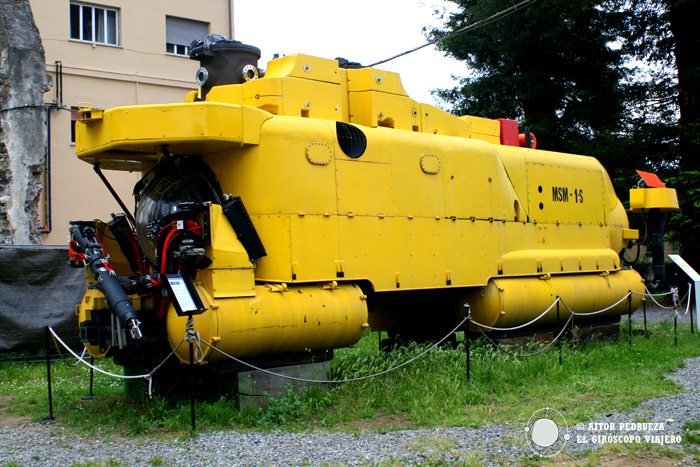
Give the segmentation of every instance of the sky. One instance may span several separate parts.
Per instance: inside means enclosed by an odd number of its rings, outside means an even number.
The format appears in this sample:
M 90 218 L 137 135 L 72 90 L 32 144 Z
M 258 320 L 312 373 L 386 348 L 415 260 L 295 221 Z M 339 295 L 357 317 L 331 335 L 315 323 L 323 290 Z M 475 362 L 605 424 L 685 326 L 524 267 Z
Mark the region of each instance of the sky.
M 331 59 L 340 57 L 367 65 L 428 42 L 422 33 L 423 26 L 440 26 L 440 19 L 434 14 L 434 10 L 443 11 L 449 4 L 444 0 L 353 0 L 342 2 L 334 0 L 236 0 L 234 4 L 234 39 L 258 47 L 263 53 L 258 65 L 264 69 L 275 53 L 282 55 L 301 53 Z M 443 108 L 448 107 L 431 96 L 430 91 L 439 88 L 453 88 L 457 83 L 452 79 L 453 75 L 461 77 L 467 75 L 467 70 L 463 62 L 447 58 L 432 45 L 378 66 L 376 68 L 399 73 L 404 87 L 410 97 L 419 102 L 437 105 Z

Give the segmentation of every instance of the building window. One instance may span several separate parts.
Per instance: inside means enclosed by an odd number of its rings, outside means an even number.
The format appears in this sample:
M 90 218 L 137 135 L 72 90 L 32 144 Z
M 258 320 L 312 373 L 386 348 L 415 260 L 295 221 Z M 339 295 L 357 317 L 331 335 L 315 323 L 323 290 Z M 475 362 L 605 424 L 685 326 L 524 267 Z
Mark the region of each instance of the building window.
M 70 3 L 70 38 L 76 40 L 109 45 L 119 45 L 119 11 L 115 9 L 87 5 L 75 3 Z
M 166 16 L 166 53 L 181 56 L 189 56 L 189 45 L 194 40 L 203 40 L 209 32 L 209 23 L 181 18 Z
M 71 137 L 70 142 L 74 144 L 76 143 L 76 122 L 81 119 L 81 115 L 78 113 L 79 107 L 72 106 L 70 109 L 71 113 L 71 120 L 70 129 Z

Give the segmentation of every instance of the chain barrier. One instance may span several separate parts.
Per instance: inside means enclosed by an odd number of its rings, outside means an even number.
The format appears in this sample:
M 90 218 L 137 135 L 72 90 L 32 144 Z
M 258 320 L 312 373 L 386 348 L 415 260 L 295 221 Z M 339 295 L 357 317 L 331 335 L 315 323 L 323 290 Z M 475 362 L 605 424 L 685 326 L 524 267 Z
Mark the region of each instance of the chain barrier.
M 186 326 L 185 336 L 183 340 L 195 346 L 194 351 L 194 359 L 198 362 L 196 363 L 201 363 L 204 359 L 204 354 L 201 345 L 202 340 L 201 339 L 199 331 L 194 329 L 194 320 L 192 316 L 189 316 L 187 321 Z
M 152 377 L 175 353 L 185 340 L 184 338 L 160 364 L 148 373 L 139 375 L 120 375 L 109 372 L 91 364 L 84 360 L 83 356 L 78 356 L 55 332 L 49 325 L 48 330 L 54 338 L 54 344 L 59 343 L 74 357 L 79 361 L 75 364 L 81 363 L 93 370 L 108 376 L 120 379 L 145 379 L 148 383 L 148 392 L 149 400 L 152 396 Z
M 142 378 L 147 380 L 149 384 L 148 389 L 149 399 L 152 395 L 152 377 L 178 349 L 185 342 L 193 343 L 198 350 L 199 355 L 194 358 L 199 363 L 203 362 L 204 356 L 201 346 L 202 344 L 232 360 L 253 370 L 260 371 L 270 375 L 290 380 L 309 383 L 332 384 L 354 382 L 374 378 L 394 371 L 419 359 L 443 343 L 461 327 L 467 320 L 466 316 L 462 321 L 443 338 L 419 354 L 389 369 L 376 373 L 359 377 L 340 380 L 313 380 L 285 375 L 264 369 L 239 359 L 208 343 L 200 338 L 199 332 L 194 330 L 192 318 L 188 318 L 188 322 L 186 326 L 186 334 L 183 339 L 162 362 L 149 373 L 140 375 L 118 375 L 101 369 L 89 363 L 72 351 L 58 336 L 51 327 L 48 328 L 55 339 L 79 361 L 75 363 L 82 363 L 92 369 L 108 376 L 123 379 L 137 379 Z
M 85 348 L 84 346 L 80 357 L 73 363 L 69 363 L 62 353 L 55 336 L 52 336 L 53 341 L 59 356 L 64 363 L 68 366 L 71 367 L 76 367 L 79 363 L 80 365 L 80 360 L 84 357 L 87 350 L 86 346 Z
M 674 309 L 674 306 L 665 306 L 660 304 L 654 297 L 663 297 L 674 294 L 674 288 L 675 290 L 676 300 L 677 298 L 678 288 L 676 287 L 672 288 L 671 291 L 664 293 L 659 293 L 653 294 L 649 291 L 647 287 L 645 286 L 646 293 L 630 292 L 633 294 L 638 295 L 647 296 L 659 307 L 663 309 Z M 692 284 L 688 284 L 688 291 L 685 295 L 680 301 L 681 303 L 690 297 L 692 289 Z M 690 300 L 688 300 L 688 307 L 689 309 Z
M 678 309 L 680 304 L 687 299 L 683 315 L 687 315 L 690 311 L 692 284 L 688 284 L 689 288 L 683 299 L 679 299 L 678 288 L 674 287 L 669 292 L 661 294 L 651 294 L 645 285 L 646 293 L 642 293 L 630 291 L 615 303 L 603 309 L 591 312 L 583 313 L 576 312 L 567 305 L 563 298 L 557 296 L 553 303 L 543 312 L 535 318 L 527 323 L 514 327 L 500 328 L 491 326 L 475 321 L 471 316 L 471 311 L 468 312 L 467 318 L 471 324 L 475 325 L 481 333 L 489 342 L 492 345 L 503 352 L 516 357 L 528 357 L 540 354 L 547 350 L 555 343 L 559 340 L 575 316 L 591 316 L 603 313 L 612 309 L 624 302 L 632 295 L 649 296 L 660 308 L 670 309 L 674 310 L 674 321 L 679 315 Z M 485 333 L 484 330 L 508 332 L 522 329 L 542 319 L 557 303 L 561 303 L 569 313 L 569 317 L 564 326 L 554 338 L 543 348 L 531 353 L 525 354 L 519 354 L 508 350 L 503 347 Z M 659 296 L 663 296 L 672 295 L 674 305 L 671 307 L 666 307 L 661 305 L 654 299 L 654 295 Z
M 270 375 L 290 380 L 310 383 L 329 384 L 346 383 L 370 379 L 376 377 L 392 372 L 417 360 L 425 355 L 443 343 L 463 325 L 464 325 L 468 318 L 466 316 L 459 324 L 444 337 L 433 345 L 416 356 L 389 369 L 372 374 L 359 377 L 340 380 L 313 380 L 285 375 L 273 372 L 256 366 L 239 359 L 215 347 L 204 341 L 202 341 L 205 345 L 238 363 L 257 371 L 260 371 Z
M 545 347 L 534 352 L 527 354 L 519 354 L 510 351 L 500 346 L 497 342 L 492 339 L 485 333 L 483 329 L 479 328 L 479 330 L 481 333 L 492 345 L 505 353 L 515 357 L 529 357 L 537 355 L 546 351 L 555 343 L 561 338 L 565 331 L 568 327 L 573 318 L 573 315 L 570 315 L 567 321 L 555 338 L 550 341 Z
M 507 332 L 522 329 L 538 321 L 543 317 L 560 301 L 560 297 L 557 296 L 554 302 L 543 312 L 538 316 L 529 322 L 518 326 L 506 328 L 497 328 L 493 327 L 483 324 L 477 322 L 470 318 L 470 312 L 468 315 L 468 319 L 474 324 L 484 329 L 496 331 L 500 331 Z
M 51 327 L 47 325 L 46 349 L 48 357 L 49 349 L 48 332 L 53 338 L 55 347 L 64 361 L 60 346 L 64 347 L 76 360 L 75 364 L 65 363 L 73 367 L 81 363 L 93 370 L 110 377 L 121 379 L 145 379 L 148 383 L 148 397 L 152 399 L 152 388 L 153 376 L 176 352 L 185 341 L 191 345 L 190 354 L 191 366 L 195 361 L 201 364 L 205 357 L 202 344 L 228 358 L 250 369 L 288 380 L 307 383 L 326 384 L 336 384 L 354 382 L 374 378 L 397 370 L 421 358 L 443 343 L 467 322 L 476 326 L 484 337 L 499 350 L 516 357 L 528 357 L 537 355 L 546 351 L 555 343 L 559 341 L 576 316 L 590 316 L 602 313 L 617 306 L 633 294 L 650 297 L 659 307 L 668 309 L 657 302 L 654 296 L 673 295 L 674 323 L 678 315 L 678 305 L 688 298 L 684 315 L 689 312 L 692 284 L 689 284 L 689 290 L 683 299 L 679 300 L 678 289 L 674 288 L 666 294 L 651 294 L 645 286 L 646 294 L 630 291 L 615 303 L 601 310 L 585 313 L 579 313 L 572 310 L 561 297 L 557 296 L 553 303 L 534 319 L 521 325 L 507 328 L 498 328 L 479 323 L 472 318 L 469 305 L 464 319 L 444 337 L 417 355 L 389 369 L 365 376 L 340 380 L 315 380 L 285 375 L 265 369 L 239 359 L 202 340 L 199 332 L 194 329 L 194 319 L 190 316 L 186 324 L 185 335 L 164 360 L 148 373 L 137 375 L 118 375 L 102 369 L 84 360 L 86 348 L 80 356 L 72 350 L 55 332 Z M 557 305 L 557 321 L 559 316 L 558 303 L 562 303 L 570 314 L 560 332 L 543 348 L 529 354 L 517 354 L 502 347 L 486 334 L 484 330 L 508 332 L 522 329 L 535 323 L 541 319 Z M 51 400 L 50 363 L 47 358 L 47 372 L 50 414 L 46 420 L 54 420 Z M 465 347 L 467 359 L 467 379 L 469 375 L 469 325 L 465 330 Z M 192 426 L 194 430 L 194 398 L 192 404 Z M 631 315 L 630 317 L 630 345 L 631 343 Z M 559 360 L 561 364 L 561 347 Z

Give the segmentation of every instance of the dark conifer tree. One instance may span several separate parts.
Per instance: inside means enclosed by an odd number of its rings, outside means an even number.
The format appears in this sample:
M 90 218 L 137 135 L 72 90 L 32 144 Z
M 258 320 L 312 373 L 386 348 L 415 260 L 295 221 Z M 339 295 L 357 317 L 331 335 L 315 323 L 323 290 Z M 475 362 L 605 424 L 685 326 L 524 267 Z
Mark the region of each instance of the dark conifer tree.
M 599 1 L 587 0 L 560 1 L 556 0 L 539 0 L 499 20 L 466 34 L 444 41 L 441 45 L 448 55 L 466 61 L 471 76 L 462 78 L 459 86 L 450 90 L 439 90 L 438 95 L 453 107 L 455 113 L 476 115 L 492 118 L 502 117 L 518 119 L 536 134 L 541 148 L 569 152 L 590 152 L 590 146 L 601 135 L 619 130 L 624 108 L 624 93 L 620 83 L 625 76 L 622 51 L 613 46 L 622 25 L 623 15 L 603 9 Z M 445 19 L 445 29 L 431 31 L 435 38 L 513 6 L 512 2 L 505 0 L 454 0 L 462 9 Z
M 539 148 L 590 155 L 599 159 L 613 178 L 619 196 L 624 200 L 636 177 L 634 168 L 656 172 L 678 189 L 682 212 L 670 216 L 669 229 L 686 259 L 700 271 L 700 52 L 700 29 L 696 26 L 700 13 L 700 1 L 690 0 L 537 0 L 499 20 L 443 42 L 440 46 L 448 55 L 466 62 L 465 76 L 456 88 L 435 91 L 458 114 L 515 118 L 537 134 Z M 444 16 L 444 28 L 430 31 L 431 38 L 438 38 L 510 7 L 514 3 L 506 0 L 452 0 L 459 8 L 458 12 Z

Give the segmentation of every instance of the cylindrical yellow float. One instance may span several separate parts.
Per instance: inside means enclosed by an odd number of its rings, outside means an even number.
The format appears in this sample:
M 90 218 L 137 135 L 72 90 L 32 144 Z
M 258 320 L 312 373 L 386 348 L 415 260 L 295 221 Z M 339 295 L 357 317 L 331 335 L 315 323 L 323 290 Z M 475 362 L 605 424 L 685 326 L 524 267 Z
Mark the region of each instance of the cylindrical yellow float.
M 255 287 L 255 297 L 247 297 L 214 299 L 202 285 L 195 285 L 199 295 L 207 310 L 202 314 L 194 316 L 194 327 L 204 342 L 238 358 L 270 354 L 278 354 L 345 347 L 357 343 L 367 326 L 367 313 L 366 297 L 357 285 L 329 283 L 325 284 L 295 285 L 287 289 L 287 284 L 273 284 Z M 185 335 L 188 317 L 179 317 L 172 305 L 167 316 L 167 332 L 172 347 L 177 346 Z M 227 357 L 206 345 L 201 345 L 205 362 L 224 361 Z M 183 343 L 176 352 L 182 362 L 189 362 L 189 346 Z
M 576 313 L 592 313 L 606 308 L 616 303 L 630 292 L 644 293 L 644 282 L 634 270 L 622 270 L 611 273 L 564 275 L 529 277 L 492 278 L 485 287 L 472 290 L 461 296 L 460 303 L 469 303 L 473 320 L 478 323 L 493 327 L 502 328 L 516 327 L 532 320 L 545 311 L 555 301 L 557 296 L 561 297 L 568 307 Z M 626 299 L 606 312 L 588 316 L 578 316 L 574 319 L 590 319 L 627 313 L 630 305 Z M 537 325 L 549 324 L 557 322 L 557 310 L 555 305 L 547 314 L 537 321 Z M 640 306 L 642 299 L 641 295 L 631 294 L 631 309 L 634 310 Z M 561 323 L 571 315 L 562 303 L 559 308 Z M 473 324 L 470 329 L 475 330 L 480 329 Z

